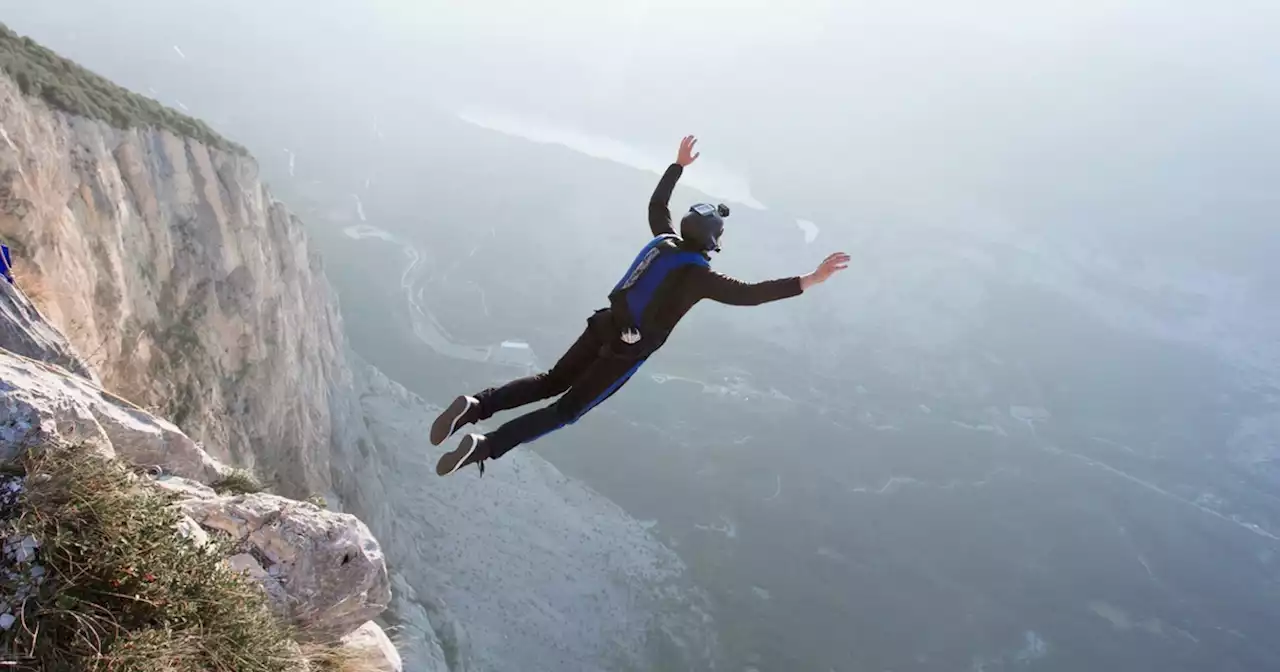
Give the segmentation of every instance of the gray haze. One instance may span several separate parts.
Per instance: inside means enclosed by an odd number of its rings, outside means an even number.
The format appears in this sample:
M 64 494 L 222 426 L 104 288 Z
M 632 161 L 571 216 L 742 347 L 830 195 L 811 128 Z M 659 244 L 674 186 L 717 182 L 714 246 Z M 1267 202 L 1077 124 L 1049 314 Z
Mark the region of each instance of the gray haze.
M 4 1 L 3 22 L 120 83 L 203 118 L 257 155 L 274 191 L 300 213 L 325 256 L 355 349 L 389 375 L 435 404 L 515 376 L 519 368 L 458 355 L 510 338 L 528 342 L 542 367 L 554 361 L 648 234 L 642 209 L 682 134 L 698 133 L 703 157 L 686 172 L 672 208 L 709 195 L 735 206 L 718 269 L 750 279 L 804 273 L 834 248 L 853 254 L 852 268 L 800 299 L 752 309 L 700 305 L 639 377 L 580 423 L 528 447 L 615 501 L 678 553 L 713 600 L 724 669 L 773 671 L 1256 670 L 1280 668 L 1280 572 L 1280 327 L 1277 208 L 1280 203 L 1280 7 L 1274 3 L 1124 2 L 761 2 L 465 3 L 138 0 L 113 7 L 86 0 Z M 390 234 L 355 239 L 345 231 L 362 223 Z M 424 315 L 449 332 L 424 334 Z
M 11 4 L 5 15 L 18 29 L 83 25 L 58 41 L 69 51 L 101 44 L 119 54 L 99 65 L 143 59 L 152 67 L 180 67 L 170 44 L 182 44 L 193 69 L 221 66 L 239 90 L 165 92 L 165 101 L 252 94 L 271 87 L 290 92 L 290 104 L 303 109 L 329 105 L 330 95 L 353 96 L 374 110 L 392 101 L 408 116 L 480 106 L 553 122 L 669 154 L 672 139 L 692 131 L 702 136 L 706 156 L 746 174 L 773 203 L 823 216 L 827 227 L 867 218 L 867 208 L 960 227 L 980 225 L 969 216 L 1143 243 L 1263 268 L 1276 250 L 1268 215 L 1278 199 L 1272 181 L 1280 165 L 1280 41 L 1280 8 L 1269 2 L 1198 3 L 1149 1 L 912 3 L 909 8 L 869 2 L 744 2 L 729 10 L 714 0 L 600 3 L 582 1 L 431 3 L 134 1 L 127 10 L 101 3 L 54 1 Z

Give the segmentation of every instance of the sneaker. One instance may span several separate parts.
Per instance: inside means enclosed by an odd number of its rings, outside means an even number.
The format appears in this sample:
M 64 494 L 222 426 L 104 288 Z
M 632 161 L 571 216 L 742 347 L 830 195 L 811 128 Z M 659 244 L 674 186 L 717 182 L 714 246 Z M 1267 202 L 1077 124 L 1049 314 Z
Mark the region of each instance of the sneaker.
M 484 435 L 472 433 L 464 437 L 457 448 L 444 454 L 437 462 L 436 471 L 439 476 L 449 475 L 470 464 L 475 463 L 479 464 L 481 475 L 485 472 L 483 460 L 488 459 L 489 455 L 487 440 Z
M 462 426 L 476 422 L 478 418 L 480 407 L 478 399 L 464 395 L 456 398 L 434 421 L 430 431 L 430 441 L 432 445 L 439 445 L 453 434 Z

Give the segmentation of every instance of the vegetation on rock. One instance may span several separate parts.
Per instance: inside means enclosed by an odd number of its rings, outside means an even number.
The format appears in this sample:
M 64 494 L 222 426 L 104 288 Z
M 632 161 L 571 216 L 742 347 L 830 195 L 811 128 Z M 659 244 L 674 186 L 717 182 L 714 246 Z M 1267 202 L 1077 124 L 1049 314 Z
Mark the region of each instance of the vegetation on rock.
M 264 491 L 264 486 L 258 478 L 250 471 L 243 469 L 234 469 L 223 478 L 210 485 L 218 494 L 252 494 Z
M 232 571 L 224 559 L 231 550 L 230 540 L 213 535 L 206 546 L 176 532 L 182 516 L 175 494 L 150 486 L 119 461 L 105 459 L 88 446 L 49 445 L 30 450 L 13 466 L 26 477 L 3 533 L 13 545 L 15 539 L 28 539 L 36 549 L 42 580 L 23 591 L 29 593 L 6 632 L 0 633 L 0 650 L 8 660 L 19 660 L 20 669 L 59 671 L 166 672 L 306 672 L 310 670 L 360 670 L 361 662 L 331 646 L 299 647 L 295 633 L 272 612 L 266 594 L 255 580 Z
M 64 112 L 101 121 L 121 129 L 159 127 L 202 142 L 207 145 L 246 156 L 245 148 L 219 135 L 203 122 L 165 106 L 154 100 L 130 91 L 40 45 L 30 38 L 18 35 L 0 22 L 0 69 L 15 80 L 24 94 L 42 99 L 51 106 Z
M 121 464 L 101 458 L 87 446 L 44 446 L 25 455 L 22 462 L 27 478 L 14 528 L 17 536 L 29 535 L 40 541 L 40 561 L 49 574 L 11 631 L 10 652 L 31 658 L 40 670 L 132 670 L 145 671 L 244 670 L 248 672 L 282 672 L 300 669 L 300 655 L 288 631 L 271 612 L 265 595 L 252 580 L 235 574 L 222 560 L 227 549 L 202 547 L 175 532 L 182 517 L 173 494 L 146 487 Z

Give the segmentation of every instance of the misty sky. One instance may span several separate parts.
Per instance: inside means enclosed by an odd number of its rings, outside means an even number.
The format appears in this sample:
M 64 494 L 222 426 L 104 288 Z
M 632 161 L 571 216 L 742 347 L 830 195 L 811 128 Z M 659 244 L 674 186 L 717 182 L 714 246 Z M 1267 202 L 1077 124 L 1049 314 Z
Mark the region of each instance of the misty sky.
M 1041 191 L 1055 185 L 1061 198 L 1087 200 L 1167 182 L 1178 187 L 1212 178 L 1197 192 L 1168 195 L 1184 202 L 1221 198 L 1264 200 L 1280 149 L 1274 137 L 1280 105 L 1280 6 L 1261 2 L 939 2 L 899 4 L 856 2 L 742 2 L 728 12 L 720 2 L 481 2 L 407 10 L 408 3 L 382 0 L 379 15 L 424 50 L 423 68 L 441 105 L 472 104 L 503 106 L 574 124 L 588 131 L 656 145 L 687 131 L 701 134 L 707 150 L 766 182 L 802 173 L 816 196 L 846 181 L 889 186 L 912 195 L 926 179 L 931 193 L 945 200 L 978 190 L 988 199 L 1019 187 Z M 1095 179 L 1125 180 L 1126 184 L 1094 184 Z
M 1067 227 L 1146 242 L 1158 237 L 1169 249 L 1185 252 L 1210 242 L 1254 263 L 1280 251 L 1271 223 L 1279 204 L 1273 179 L 1280 167 L 1280 5 L 1264 2 L 1109 1 L 1024 3 L 1007 0 L 905 3 L 753 0 L 732 4 L 708 0 L 429 3 L 379 0 L 374 21 L 398 37 L 407 68 L 421 79 L 424 96 L 443 109 L 482 106 L 633 143 L 645 151 L 661 153 L 685 132 L 699 133 L 708 156 L 737 171 L 757 198 L 827 221 L 861 206 L 898 213 L 903 220 L 934 219 L 940 225 L 976 226 L 970 214 L 1050 231 Z
M 842 218 L 874 220 L 881 226 L 924 221 L 932 226 L 977 227 L 988 221 L 1082 237 L 1098 235 L 1188 255 L 1201 254 L 1254 273 L 1280 252 L 1273 229 L 1280 151 L 1280 4 L 1251 0 L 1221 3 L 1150 0 L 1028 3 L 1005 0 L 909 3 L 745 0 L 729 8 L 717 0 L 628 0 L 623 2 L 479 0 L 468 3 L 328 0 L 324 3 L 138 0 L 128 12 L 74 0 L 51 0 L 6 11 L 16 29 L 67 24 L 66 11 L 92 15 L 103 31 L 76 39 L 113 42 L 136 54 L 139 40 L 172 38 L 194 64 L 218 60 L 243 67 L 243 90 L 216 92 L 225 98 L 285 85 L 303 90 L 307 105 L 322 105 L 332 86 L 369 105 L 367 115 L 398 114 L 408 118 L 476 110 L 622 143 L 651 163 L 672 156 L 679 136 L 698 133 L 709 178 L 770 207 L 838 231 Z M 150 46 L 154 59 L 180 60 L 171 44 Z

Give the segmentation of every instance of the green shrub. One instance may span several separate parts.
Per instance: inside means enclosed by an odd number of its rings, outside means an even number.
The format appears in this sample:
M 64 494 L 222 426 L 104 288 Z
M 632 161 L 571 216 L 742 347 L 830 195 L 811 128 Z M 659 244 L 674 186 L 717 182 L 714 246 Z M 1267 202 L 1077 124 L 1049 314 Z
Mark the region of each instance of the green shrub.
M 248 470 L 240 469 L 235 469 L 210 486 L 219 494 L 250 494 L 264 491 L 264 486 L 258 478 Z
M 243 155 L 248 154 L 245 148 L 220 136 L 203 122 L 166 107 L 156 101 L 125 89 L 40 45 L 29 38 L 17 35 L 0 22 L 0 69 L 14 79 L 24 94 L 42 99 L 51 106 L 68 113 L 101 121 L 121 129 L 154 127 L 163 128 L 220 149 Z
M 313 494 L 306 499 L 306 501 L 322 509 L 329 509 L 326 498 L 320 494 Z

